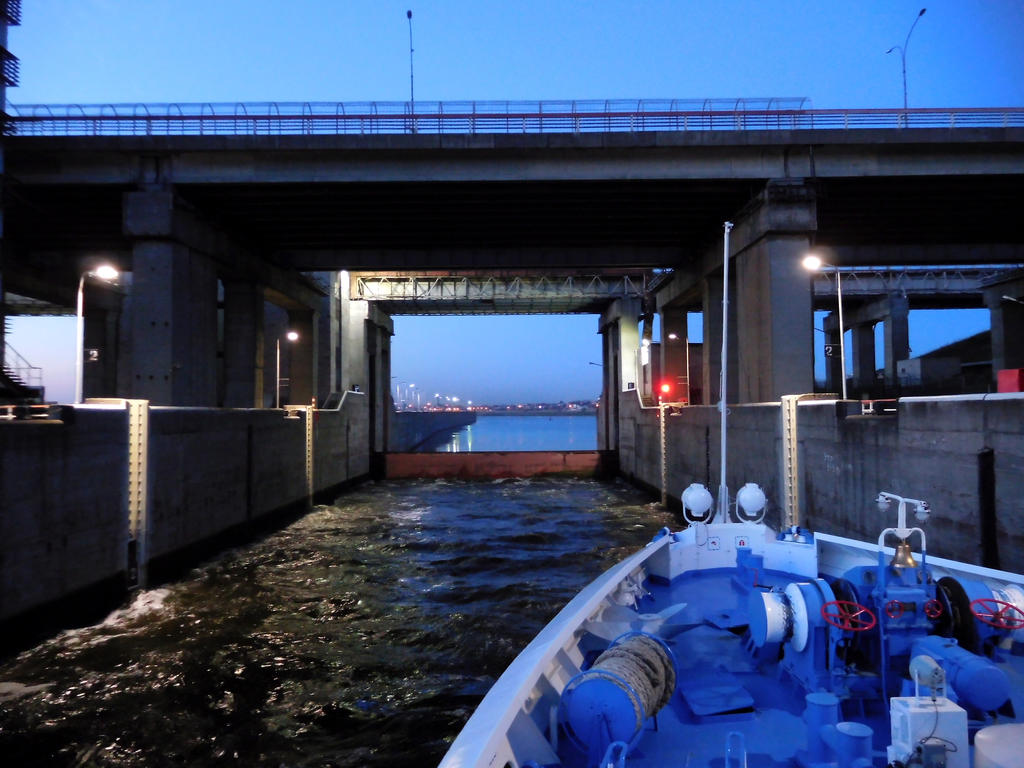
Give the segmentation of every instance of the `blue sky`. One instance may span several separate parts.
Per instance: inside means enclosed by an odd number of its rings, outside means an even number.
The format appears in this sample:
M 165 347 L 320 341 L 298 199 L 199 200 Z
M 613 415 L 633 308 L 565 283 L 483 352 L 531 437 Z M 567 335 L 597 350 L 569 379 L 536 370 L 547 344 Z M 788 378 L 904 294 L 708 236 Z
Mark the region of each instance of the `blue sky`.
M 22 27 L 11 28 L 8 48 L 21 59 L 21 85 L 7 93 L 11 103 L 68 103 L 407 100 L 409 93 L 409 42 L 406 9 L 413 9 L 416 101 L 534 99 L 808 97 L 817 108 L 899 107 L 903 98 L 899 56 L 884 51 L 902 43 L 922 4 L 919 0 L 866 0 L 844 3 L 803 0 L 662 1 L 616 0 L 586 3 L 554 0 L 395 2 L 391 0 L 204 0 L 31 0 L 23 4 Z M 397 318 L 392 372 L 427 389 L 452 391 L 475 402 L 588 398 L 599 391 L 600 346 L 594 316 L 542 318 Z M 1024 3 L 1019 0 L 943 0 L 929 3 L 907 49 L 909 106 L 917 107 L 1024 106 Z M 33 363 L 44 366 L 49 397 L 64 400 L 72 397 L 74 321 L 16 319 L 11 343 Z M 988 326 L 984 311 L 938 323 L 911 315 L 911 345 L 916 355 Z M 550 356 L 564 365 L 539 365 Z

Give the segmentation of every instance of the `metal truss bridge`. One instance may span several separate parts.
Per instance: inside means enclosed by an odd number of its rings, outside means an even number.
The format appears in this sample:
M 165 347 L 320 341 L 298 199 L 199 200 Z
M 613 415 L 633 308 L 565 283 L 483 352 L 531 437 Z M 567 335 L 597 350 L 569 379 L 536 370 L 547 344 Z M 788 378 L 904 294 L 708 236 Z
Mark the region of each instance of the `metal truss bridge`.
M 644 294 L 647 276 L 643 271 L 624 274 L 555 275 L 523 274 L 511 275 L 479 274 L 409 275 L 353 273 L 351 277 L 351 298 L 375 302 L 384 311 L 392 315 L 517 314 L 552 314 L 601 313 L 613 300 L 621 298 L 641 298 Z
M 843 300 L 868 300 L 895 293 L 912 298 L 916 306 L 955 307 L 984 307 L 983 294 L 986 287 L 1020 270 L 1020 265 L 1000 265 L 863 268 L 841 268 L 837 271 L 841 275 Z M 834 270 L 815 274 L 813 285 L 816 309 L 833 309 L 837 293 Z

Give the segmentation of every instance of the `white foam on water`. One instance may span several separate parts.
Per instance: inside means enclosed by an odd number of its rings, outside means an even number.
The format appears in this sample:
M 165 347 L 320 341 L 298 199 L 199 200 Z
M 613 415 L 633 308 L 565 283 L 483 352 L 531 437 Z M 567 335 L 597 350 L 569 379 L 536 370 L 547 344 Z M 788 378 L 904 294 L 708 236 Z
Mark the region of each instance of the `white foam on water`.
M 116 610 L 107 616 L 100 626 L 109 626 L 118 625 L 149 614 L 155 612 L 163 610 L 165 601 L 171 590 L 167 588 L 159 588 L 150 590 L 140 590 L 129 606 Z

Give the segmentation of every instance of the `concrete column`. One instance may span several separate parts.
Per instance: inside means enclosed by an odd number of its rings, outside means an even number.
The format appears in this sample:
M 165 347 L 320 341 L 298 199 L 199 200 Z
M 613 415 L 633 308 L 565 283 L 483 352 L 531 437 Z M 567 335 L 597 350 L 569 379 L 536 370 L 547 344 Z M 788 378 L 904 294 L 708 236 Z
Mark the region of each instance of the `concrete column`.
M 813 315 L 811 286 L 800 260 L 809 252 L 810 241 L 806 234 L 771 234 L 760 239 L 737 258 L 737 317 L 739 393 L 736 402 L 759 402 L 779 400 L 784 394 L 796 394 L 813 391 Z
M 618 345 L 620 372 L 621 392 L 631 392 L 640 386 L 639 351 L 641 342 L 639 324 L 641 313 L 640 301 L 619 300 L 614 304 L 618 318 Z
M 369 449 L 372 455 L 387 451 L 389 430 L 388 425 L 391 409 L 389 400 L 391 375 L 390 352 L 393 333 L 393 322 L 389 316 L 372 306 L 368 306 L 369 311 L 364 324 L 366 339 L 366 357 L 367 385 L 363 391 L 367 392 L 369 412 L 370 434 Z M 375 474 L 383 470 L 383 462 L 374 467 Z
M 606 325 L 602 317 L 598 327 L 601 336 L 602 358 L 602 384 L 598 415 L 598 447 L 602 450 L 613 450 L 617 443 L 617 414 L 618 400 L 617 396 L 618 384 L 617 372 L 618 368 L 617 342 L 618 336 L 617 322 L 613 321 Z
M 764 189 L 736 218 L 731 245 L 735 260 L 737 317 L 738 369 L 739 383 L 734 402 L 778 401 L 782 395 L 813 391 L 813 330 L 812 285 L 800 263 L 809 250 L 812 233 L 817 229 L 814 189 L 798 181 L 778 180 L 769 182 Z
M 1020 292 L 1020 288 L 1015 286 L 1008 287 L 1001 285 L 995 291 L 987 292 L 985 297 L 990 313 L 990 324 L 991 330 L 993 391 L 997 387 L 998 370 L 1018 368 L 1024 368 L 1024 305 L 1004 298 L 1004 294 L 1014 297 Z
M 703 281 L 702 305 L 704 332 L 702 351 L 702 380 L 703 404 L 708 405 L 717 403 L 721 396 L 722 299 L 722 275 L 718 274 L 707 278 Z M 736 283 L 734 278 L 730 280 L 729 325 L 728 398 L 735 403 L 738 393 L 738 360 Z
M 117 395 L 118 346 L 118 312 L 100 309 L 85 312 L 84 323 L 84 342 L 85 358 L 83 362 L 83 397 L 112 397 Z
M 217 277 L 211 260 L 179 243 L 162 240 L 137 240 L 133 246 L 133 283 L 132 292 L 130 397 L 147 399 L 154 405 L 200 406 L 213 407 L 217 403 Z
M 661 361 L 661 378 L 673 387 L 667 398 L 673 401 L 689 400 L 687 356 L 687 314 L 685 308 L 674 307 L 661 310 L 661 341 L 660 345 Z M 659 382 L 655 382 L 656 395 L 658 391 Z
M 855 392 L 855 397 L 863 393 L 871 394 L 875 386 L 875 333 L 874 324 L 869 323 L 852 326 L 852 334 L 853 385 Z
M 311 310 L 288 310 L 288 329 L 298 332 L 298 339 L 288 343 L 288 404 L 297 405 L 310 405 L 316 391 L 318 335 L 317 313 Z M 284 351 L 282 347 L 282 369 L 284 369 Z
M 898 382 L 896 365 L 898 361 L 908 359 L 910 354 L 909 341 L 909 301 L 907 297 L 892 293 L 888 298 L 888 309 L 884 324 L 884 336 L 885 382 L 887 388 L 895 388 Z
M 838 312 L 830 312 L 824 319 L 823 323 L 825 354 L 824 358 L 826 379 L 825 388 L 827 392 L 834 393 L 841 396 L 842 390 L 842 353 L 840 347 L 840 340 L 838 316 Z M 847 350 L 847 355 L 851 351 Z
M 357 386 L 363 391 L 367 391 L 368 383 L 368 373 L 366 367 L 366 321 L 369 315 L 369 304 L 365 301 L 353 301 L 342 298 L 340 327 L 341 345 L 341 391 L 352 389 Z M 390 381 L 385 385 L 390 388 Z
M 328 295 L 323 298 L 317 320 L 318 329 L 317 364 L 317 383 L 316 392 L 317 402 L 322 404 L 332 392 L 342 392 L 340 380 L 340 281 L 338 272 L 319 273 L 329 287 Z
M 262 287 L 252 282 L 224 281 L 224 338 L 223 353 L 225 385 L 223 406 L 231 408 L 245 408 L 262 407 L 262 396 L 265 372 L 264 335 L 264 299 Z

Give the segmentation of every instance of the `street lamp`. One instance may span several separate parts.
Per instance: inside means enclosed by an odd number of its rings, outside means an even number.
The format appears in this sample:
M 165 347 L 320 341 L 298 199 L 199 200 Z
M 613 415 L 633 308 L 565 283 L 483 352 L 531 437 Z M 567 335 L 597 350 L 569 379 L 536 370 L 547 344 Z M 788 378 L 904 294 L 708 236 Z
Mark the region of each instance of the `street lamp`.
M 836 266 L 825 263 L 818 255 L 810 254 L 802 260 L 802 266 L 809 271 L 818 271 L 825 267 L 829 267 L 834 273 L 836 277 L 839 329 L 841 368 L 842 398 L 847 400 L 847 391 L 844 335 L 845 331 L 843 319 L 843 308 L 841 288 L 841 274 Z
M 280 408 L 281 369 L 281 337 L 276 338 L 276 375 L 275 398 L 275 408 Z M 286 332 L 285 337 L 288 341 L 293 342 L 299 338 L 299 334 L 295 331 L 290 330 Z
M 887 54 L 899 49 L 901 55 L 902 69 L 904 104 L 904 112 L 908 109 L 907 89 L 906 78 L 906 49 L 908 45 L 910 37 L 918 21 L 926 13 L 926 8 L 922 8 L 911 26 L 904 43 L 903 46 L 894 46 L 886 51 Z
M 116 268 L 108 264 L 104 264 L 94 269 L 84 272 L 79 279 L 77 293 L 77 307 L 76 311 L 77 321 L 75 404 L 83 402 L 84 326 L 84 282 L 87 277 L 95 278 L 110 283 L 116 280 L 120 273 Z

